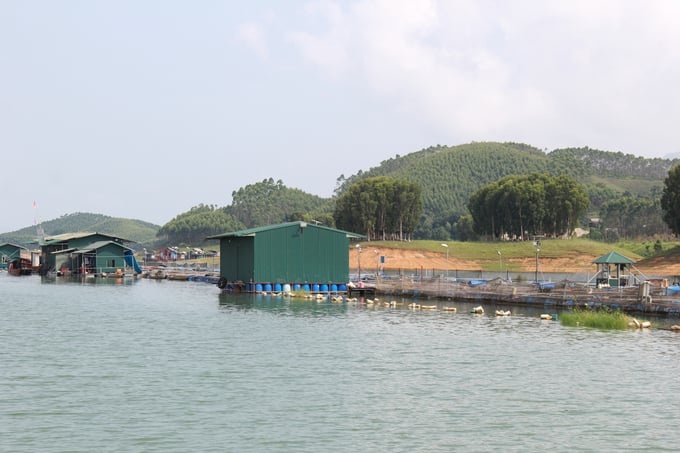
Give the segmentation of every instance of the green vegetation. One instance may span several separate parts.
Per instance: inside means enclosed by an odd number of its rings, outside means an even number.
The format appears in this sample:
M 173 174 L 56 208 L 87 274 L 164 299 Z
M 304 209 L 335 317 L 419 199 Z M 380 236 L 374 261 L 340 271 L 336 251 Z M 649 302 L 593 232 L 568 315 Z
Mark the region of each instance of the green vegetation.
M 655 241 L 668 239 L 670 232 L 680 233 L 680 194 L 680 170 L 669 171 L 680 160 L 648 159 L 626 154 L 583 148 L 558 149 L 549 153 L 529 145 L 517 143 L 478 142 L 453 146 L 439 145 L 383 161 L 377 166 L 348 177 L 341 175 L 337 180 L 336 197 L 324 198 L 285 186 L 282 181 L 269 178 L 233 191 L 231 204 L 220 207 L 200 204 L 170 221 L 156 239 L 159 226 L 137 220 L 117 219 L 98 214 L 73 214 L 42 224 L 47 235 L 92 230 L 128 238 L 148 247 L 156 242 L 171 246 L 203 240 L 201 236 L 288 221 L 302 220 L 336 228 L 336 220 L 345 225 L 345 214 L 340 215 L 336 205 L 355 183 L 375 177 L 384 177 L 409 183 L 420 190 L 421 214 L 402 219 L 405 223 L 416 222 L 415 230 L 408 226 L 396 234 L 392 226 L 381 230 L 380 223 L 387 225 L 387 210 L 384 218 L 375 217 L 370 227 L 352 225 L 351 230 L 381 237 L 468 241 L 478 239 L 475 223 L 469 208 L 471 196 L 481 188 L 507 177 L 519 181 L 535 173 L 573 179 L 586 188 L 590 209 L 579 216 L 572 215 L 567 230 L 575 226 L 590 228 L 590 238 L 614 243 L 636 239 L 654 243 L 638 252 L 642 257 L 667 250 L 664 243 L 660 251 Z M 527 213 L 508 212 L 513 205 L 504 201 L 503 206 L 513 226 L 494 224 L 490 229 L 496 237 L 500 231 L 524 230 L 524 219 L 536 213 L 534 207 Z M 36 227 L 31 227 L 2 235 L 1 240 L 25 244 L 36 239 Z M 542 227 L 544 234 L 557 233 L 560 229 Z M 366 201 L 369 205 L 377 201 L 372 199 Z M 484 225 L 481 231 L 488 230 L 490 226 Z M 600 222 L 589 222 L 597 217 Z
M 673 233 L 680 234 L 680 165 L 675 165 L 669 172 L 667 177 L 664 181 L 663 193 L 661 197 L 660 203 L 663 210 L 663 218 Z
M 482 270 L 497 271 L 502 263 L 503 270 L 515 271 L 511 260 L 519 260 L 534 259 L 536 255 L 536 248 L 532 241 L 484 242 L 470 242 L 446 241 L 450 258 L 477 262 Z M 634 260 L 639 260 L 642 256 L 633 250 L 632 243 L 614 244 L 608 244 L 587 239 L 573 239 L 569 240 L 553 239 L 541 240 L 540 246 L 539 259 L 558 258 L 570 263 L 572 267 L 587 269 L 591 267 L 592 256 L 600 256 L 614 250 Z M 418 240 L 409 242 L 397 241 L 380 241 L 362 242 L 361 246 L 366 250 L 388 248 L 412 250 L 419 250 L 438 253 L 445 255 L 447 248 L 442 247 L 442 241 Z M 664 247 L 680 246 L 680 242 L 666 243 Z
M 658 159 L 648 159 L 627 154 L 583 148 L 558 149 L 546 154 L 541 150 L 524 144 L 510 143 L 479 142 L 449 147 L 439 145 L 406 155 L 383 161 L 380 165 L 347 178 L 340 176 L 335 194 L 341 194 L 358 181 L 369 177 L 386 176 L 411 181 L 418 184 L 422 191 L 423 215 L 414 235 L 415 239 L 458 240 L 472 240 L 467 204 L 473 193 L 488 184 L 510 175 L 527 175 L 534 172 L 570 176 L 586 187 L 591 206 L 590 217 L 600 217 L 599 210 L 603 203 L 622 197 L 657 199 L 663 184 L 663 179 L 676 160 Z M 634 237 L 641 231 L 650 237 L 657 235 L 666 235 L 669 231 L 660 219 L 661 212 L 651 210 L 645 214 L 644 230 L 636 226 L 618 232 L 610 241 Z M 611 227 L 604 222 L 601 231 L 605 232 L 621 226 Z M 588 216 L 579 218 L 583 226 L 587 228 Z M 603 239 L 605 234 L 599 233 L 599 239 Z
M 591 232 L 591 239 L 603 239 L 611 242 L 616 241 L 620 238 L 651 237 L 656 233 L 664 231 L 668 228 L 663 220 L 660 201 L 658 196 L 648 197 L 636 196 L 638 197 L 624 196 L 603 203 L 600 210 L 600 219 L 605 228 L 600 227 L 598 231 L 601 237 L 595 237 Z
M 562 313 L 559 318 L 562 325 L 574 327 L 578 326 L 606 330 L 626 330 L 631 319 L 619 310 L 613 311 L 609 309 L 603 308 L 597 310 L 583 309 L 579 308 L 572 311 Z
M 348 190 L 338 197 L 334 215 L 336 225 L 342 229 L 367 235 L 368 240 L 378 238 L 384 239 L 391 238 L 402 240 L 409 240 L 419 221 L 421 212 L 421 196 L 420 187 L 416 184 L 385 177 L 376 177 L 362 180 L 352 185 Z
M 226 213 L 232 216 L 248 228 L 297 220 L 316 221 L 327 226 L 334 227 L 332 214 L 334 205 L 334 201 L 306 193 L 300 190 L 286 187 L 281 180 L 275 182 L 271 177 L 258 183 L 248 185 L 232 193 L 232 204 L 223 208 Z
M 589 204 L 585 188 L 573 179 L 564 175 L 555 177 L 545 174 L 533 173 L 525 176 L 508 176 L 482 187 L 472 194 L 469 205 L 473 220 L 473 227 L 476 233 L 497 239 L 503 237 L 525 239 L 534 236 L 548 234 L 555 237 L 573 233 L 579 217 L 584 213 Z
M 156 239 L 156 233 L 160 226 L 139 220 L 116 218 L 99 214 L 87 213 L 75 213 L 65 215 L 57 219 L 44 222 L 40 224 L 46 236 L 77 232 L 97 232 L 112 235 L 133 241 L 142 246 L 151 246 Z M 37 241 L 37 226 L 31 226 L 0 236 L 0 242 L 11 242 L 28 245 Z
M 190 209 L 190 210 L 177 216 L 158 230 L 157 235 L 163 243 L 182 244 L 200 244 L 206 237 L 228 231 L 234 231 L 246 228 L 243 224 L 222 209 L 217 209 L 213 206 L 200 205 Z

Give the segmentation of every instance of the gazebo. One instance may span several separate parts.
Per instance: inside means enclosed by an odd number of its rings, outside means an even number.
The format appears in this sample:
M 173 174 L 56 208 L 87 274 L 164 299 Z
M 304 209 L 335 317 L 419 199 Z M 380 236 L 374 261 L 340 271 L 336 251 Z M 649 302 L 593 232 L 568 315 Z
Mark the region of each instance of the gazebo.
M 615 251 L 610 252 L 596 259 L 592 262 L 597 265 L 597 272 L 590 281 L 594 279 L 597 287 L 621 287 L 635 285 L 644 279 L 640 278 L 631 271 L 635 269 L 633 260 Z

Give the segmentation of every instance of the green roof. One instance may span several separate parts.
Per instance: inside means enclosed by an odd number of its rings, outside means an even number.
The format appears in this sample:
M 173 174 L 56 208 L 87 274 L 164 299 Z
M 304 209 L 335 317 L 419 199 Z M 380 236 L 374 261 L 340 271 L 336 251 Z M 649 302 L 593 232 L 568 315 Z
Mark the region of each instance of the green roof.
M 257 227 L 233 232 L 231 232 L 206 237 L 206 239 L 218 239 L 230 237 L 237 237 L 254 236 L 262 232 L 288 227 L 295 224 L 301 228 L 314 228 L 327 230 L 345 234 L 348 238 L 364 239 L 366 236 L 354 233 L 336 229 L 314 224 L 300 221 L 290 222 Z
M 42 245 L 44 245 L 62 242 L 67 242 L 74 239 L 78 239 L 86 237 L 91 236 L 97 235 L 113 239 L 117 239 L 123 242 L 134 242 L 129 240 L 111 235 L 109 234 L 93 232 L 78 232 L 76 233 L 67 233 L 58 235 L 50 236 L 46 236 L 41 242 Z
M 600 257 L 593 261 L 594 264 L 633 264 L 634 261 L 626 257 L 615 251 L 610 251 L 610 252 Z
M 9 246 L 14 247 L 18 249 L 28 250 L 27 248 L 13 243 L 6 242 L 4 243 L 0 243 L 0 248 L 3 247 Z
M 121 248 L 126 250 L 131 251 L 132 249 L 121 244 L 117 242 L 111 241 L 97 241 L 79 249 L 73 253 L 88 253 L 96 250 L 110 244 L 113 244 Z

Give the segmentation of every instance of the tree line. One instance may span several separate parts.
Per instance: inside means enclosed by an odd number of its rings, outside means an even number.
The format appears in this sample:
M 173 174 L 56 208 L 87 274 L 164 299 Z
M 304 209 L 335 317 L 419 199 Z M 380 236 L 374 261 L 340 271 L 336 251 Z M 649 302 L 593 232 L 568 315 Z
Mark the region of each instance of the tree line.
M 528 175 L 508 176 L 482 187 L 471 196 L 469 206 L 473 221 L 473 229 L 477 234 L 496 239 L 526 239 L 530 236 L 541 236 L 545 235 L 555 237 L 572 234 L 578 224 L 579 218 L 588 208 L 589 204 L 586 190 L 584 186 L 568 176 L 551 176 L 547 174 L 533 173 Z
M 367 236 L 368 240 L 409 240 L 418 223 L 422 209 L 421 192 L 419 185 L 407 181 L 384 177 L 376 177 L 361 180 L 350 186 L 348 190 L 337 198 L 334 213 L 335 222 L 337 227 L 348 231 L 358 232 Z

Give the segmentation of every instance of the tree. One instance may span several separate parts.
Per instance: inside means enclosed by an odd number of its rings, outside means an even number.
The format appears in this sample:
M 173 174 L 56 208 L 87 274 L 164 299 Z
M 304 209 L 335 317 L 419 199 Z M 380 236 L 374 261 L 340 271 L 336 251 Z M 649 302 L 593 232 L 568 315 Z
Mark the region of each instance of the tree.
M 383 240 L 390 239 L 396 239 L 403 240 L 410 237 L 418 223 L 422 209 L 421 194 L 419 186 L 411 182 L 384 177 L 376 177 L 361 180 L 353 184 L 337 198 L 334 214 L 335 223 L 338 228 L 350 231 L 360 232 L 366 235 L 369 240 L 379 238 Z
M 551 176 L 547 174 L 532 173 L 520 176 L 514 175 L 504 177 L 481 188 L 471 196 L 468 207 L 472 216 L 473 229 L 477 234 L 500 238 L 525 238 L 526 234 L 559 236 L 573 233 L 579 218 L 586 210 L 589 204 L 585 187 L 568 176 Z
M 671 169 L 664 181 L 664 186 L 661 201 L 661 207 L 663 211 L 663 219 L 664 221 L 675 235 L 680 234 L 680 163 Z
M 179 244 L 199 244 L 203 242 L 207 236 L 243 229 L 244 225 L 222 209 L 216 209 L 215 206 L 201 204 L 179 215 L 159 229 L 157 236 L 164 239 L 164 242 Z
M 309 216 L 313 218 L 332 213 L 332 200 L 308 194 L 300 190 L 286 187 L 281 180 L 275 181 L 272 177 L 257 183 L 251 184 L 232 192 L 232 205 L 225 208 L 226 212 L 232 215 L 248 228 L 296 220 Z

